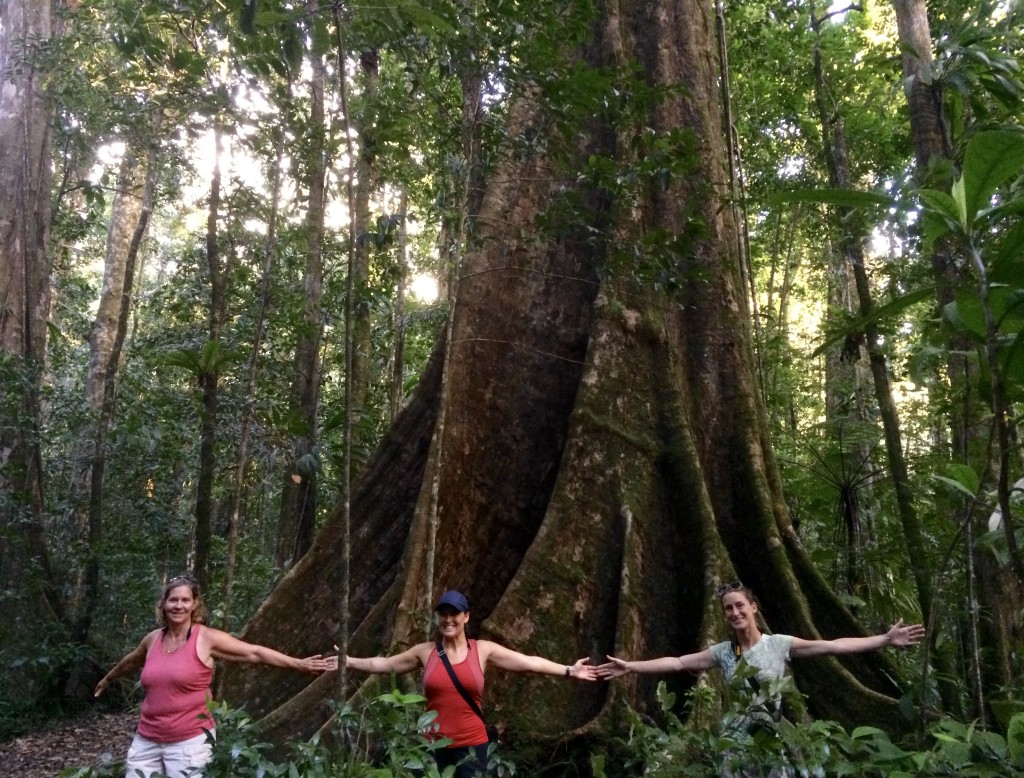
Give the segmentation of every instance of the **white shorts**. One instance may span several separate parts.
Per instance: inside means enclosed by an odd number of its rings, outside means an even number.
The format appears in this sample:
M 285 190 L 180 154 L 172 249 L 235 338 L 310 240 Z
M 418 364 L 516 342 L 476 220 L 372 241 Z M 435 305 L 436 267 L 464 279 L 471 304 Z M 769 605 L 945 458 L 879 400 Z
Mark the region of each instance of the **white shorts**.
M 156 773 L 172 778 L 185 778 L 189 776 L 197 776 L 212 758 L 212 746 L 206 734 L 202 734 L 187 740 L 170 743 L 156 743 L 136 733 L 129 748 L 125 764 L 126 778 L 149 778 Z

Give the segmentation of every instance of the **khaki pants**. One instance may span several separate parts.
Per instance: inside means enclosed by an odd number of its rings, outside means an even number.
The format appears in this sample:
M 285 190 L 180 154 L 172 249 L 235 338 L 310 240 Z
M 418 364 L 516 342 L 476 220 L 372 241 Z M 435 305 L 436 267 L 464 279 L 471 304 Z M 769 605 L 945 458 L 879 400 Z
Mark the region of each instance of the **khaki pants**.
M 126 778 L 149 778 L 157 772 L 170 778 L 185 778 L 191 775 L 198 775 L 212 757 L 212 748 L 208 737 L 204 734 L 182 741 L 171 743 L 156 743 L 136 733 L 129 749 L 126 760 Z

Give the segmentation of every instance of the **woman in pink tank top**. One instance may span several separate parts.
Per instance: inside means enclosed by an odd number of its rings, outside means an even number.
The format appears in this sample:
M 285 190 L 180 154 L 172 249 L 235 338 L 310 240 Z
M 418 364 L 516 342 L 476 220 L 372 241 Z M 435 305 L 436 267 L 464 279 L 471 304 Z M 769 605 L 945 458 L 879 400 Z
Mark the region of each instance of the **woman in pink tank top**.
M 453 740 L 450 746 L 435 751 L 435 759 L 441 772 L 448 766 L 455 766 L 455 778 L 470 778 L 493 774 L 489 769 L 489 738 L 481 712 L 485 670 L 491 665 L 502 670 L 543 674 L 589 681 L 597 680 L 594 668 L 584 658 L 566 666 L 538 656 L 528 656 L 487 640 L 468 640 L 465 629 L 469 619 L 469 604 L 464 594 L 449 590 L 442 595 L 435 609 L 440 636 L 436 643 L 421 643 L 397 655 L 366 658 L 346 657 L 346 667 L 371 674 L 403 673 L 424 668 L 423 682 L 427 708 L 436 712 L 436 736 Z M 460 690 L 452 679 L 453 674 L 458 679 Z
M 265 664 L 313 673 L 336 669 L 338 658 L 318 655 L 304 659 L 294 658 L 265 647 L 241 641 L 225 632 L 204 626 L 205 608 L 196 579 L 186 576 L 169 579 L 155 608 L 161 628 L 148 633 L 134 650 L 122 658 L 97 685 L 94 696 L 100 696 L 114 678 L 141 670 L 141 683 L 146 693 L 141 709 L 140 722 L 126 759 L 126 778 L 148 778 L 157 773 L 173 778 L 181 778 L 191 770 L 205 766 L 211 757 L 213 722 L 206 716 L 215 659 Z

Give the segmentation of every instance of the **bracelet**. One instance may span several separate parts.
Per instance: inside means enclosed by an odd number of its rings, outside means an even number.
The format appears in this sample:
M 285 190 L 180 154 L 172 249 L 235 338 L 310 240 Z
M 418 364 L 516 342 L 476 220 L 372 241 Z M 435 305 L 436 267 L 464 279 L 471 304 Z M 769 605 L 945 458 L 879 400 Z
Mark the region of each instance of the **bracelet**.
M 565 677 L 567 678 L 571 677 L 571 666 L 567 665 L 565 667 Z

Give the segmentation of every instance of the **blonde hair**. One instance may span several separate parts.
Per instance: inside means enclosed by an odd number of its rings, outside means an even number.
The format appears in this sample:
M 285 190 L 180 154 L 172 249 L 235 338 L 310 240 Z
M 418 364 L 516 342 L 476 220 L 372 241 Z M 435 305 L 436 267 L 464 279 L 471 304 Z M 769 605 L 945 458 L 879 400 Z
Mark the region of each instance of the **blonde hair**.
M 157 620 L 161 627 L 165 629 L 168 627 L 165 610 L 166 601 L 171 591 L 182 586 L 188 586 L 195 601 L 195 607 L 191 613 L 191 624 L 204 624 L 206 619 L 206 607 L 197 580 L 191 576 L 184 575 L 174 577 L 168 580 L 164 586 L 162 595 L 155 605 Z

